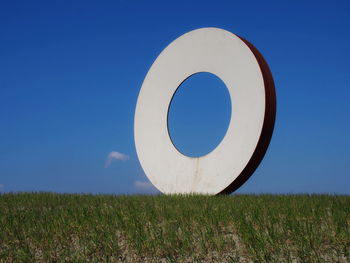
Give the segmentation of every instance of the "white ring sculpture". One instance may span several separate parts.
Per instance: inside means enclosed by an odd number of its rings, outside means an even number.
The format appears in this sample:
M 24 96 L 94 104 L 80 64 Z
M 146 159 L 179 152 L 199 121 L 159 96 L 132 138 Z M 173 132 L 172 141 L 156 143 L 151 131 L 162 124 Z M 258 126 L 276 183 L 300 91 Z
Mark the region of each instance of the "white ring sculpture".
M 238 188 L 248 179 L 258 166 L 266 151 L 272 135 L 274 125 L 276 108 L 274 84 L 270 71 L 261 54 L 247 41 L 227 31 L 216 28 L 202 28 L 185 34 L 178 38 L 165 48 L 154 62 L 145 78 L 138 98 L 135 115 L 134 132 L 137 153 L 141 164 L 149 180 L 162 192 L 168 194 L 185 194 L 192 193 L 211 194 L 230 193 Z M 183 81 L 194 74 L 201 72 L 210 72 L 222 79 L 229 91 L 232 108 L 230 124 L 222 141 L 213 151 L 206 155 L 196 158 L 186 156 L 179 152 L 173 144 L 169 135 L 167 122 L 169 107 L 174 94 Z

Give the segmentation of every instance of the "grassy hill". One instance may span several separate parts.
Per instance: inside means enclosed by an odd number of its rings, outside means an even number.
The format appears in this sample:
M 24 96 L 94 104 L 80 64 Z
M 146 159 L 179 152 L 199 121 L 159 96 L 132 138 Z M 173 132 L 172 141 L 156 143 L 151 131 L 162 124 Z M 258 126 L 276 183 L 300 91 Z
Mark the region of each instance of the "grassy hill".
M 350 262 L 350 196 L 306 195 L 242 195 L 209 197 L 205 196 L 126 196 L 53 194 L 49 193 L 0 194 L 0 262 L 135 262 Z

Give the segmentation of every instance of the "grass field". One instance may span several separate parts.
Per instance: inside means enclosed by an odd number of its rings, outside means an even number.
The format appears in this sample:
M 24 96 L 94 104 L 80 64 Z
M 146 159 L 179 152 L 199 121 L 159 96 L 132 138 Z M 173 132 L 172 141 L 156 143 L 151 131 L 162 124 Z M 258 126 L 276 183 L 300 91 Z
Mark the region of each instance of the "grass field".
M 241 195 L 208 197 L 210 196 L 133 196 L 77 195 L 42 193 L 0 194 L 0 262 L 153 262 L 350 262 L 350 196 L 306 195 Z

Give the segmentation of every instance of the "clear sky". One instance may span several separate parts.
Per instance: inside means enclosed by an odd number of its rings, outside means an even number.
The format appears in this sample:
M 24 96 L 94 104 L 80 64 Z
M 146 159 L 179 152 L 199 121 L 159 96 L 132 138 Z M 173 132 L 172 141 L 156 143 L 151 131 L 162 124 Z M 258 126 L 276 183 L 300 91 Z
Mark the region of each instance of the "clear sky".
M 154 193 L 137 159 L 133 137 L 133 122 L 137 96 L 146 73 L 160 52 L 172 41 L 188 31 L 203 27 L 219 27 L 240 35 L 255 45 L 266 58 L 274 77 L 277 95 L 277 116 L 274 134 L 266 156 L 254 175 L 239 189 L 238 193 L 327 193 L 350 194 L 350 15 L 350 1 L 143 1 L 139 0 L 101 1 L 29 1 L 1 0 L 0 5 L 0 192 L 17 191 L 46 191 L 84 193 Z M 206 149 L 214 146 L 225 131 L 230 114 L 226 91 L 215 77 L 197 75 L 185 83 L 189 89 L 180 89 L 172 109 L 171 125 L 178 145 L 191 154 L 201 153 L 204 139 Z M 185 125 L 192 122 L 197 123 L 192 128 Z

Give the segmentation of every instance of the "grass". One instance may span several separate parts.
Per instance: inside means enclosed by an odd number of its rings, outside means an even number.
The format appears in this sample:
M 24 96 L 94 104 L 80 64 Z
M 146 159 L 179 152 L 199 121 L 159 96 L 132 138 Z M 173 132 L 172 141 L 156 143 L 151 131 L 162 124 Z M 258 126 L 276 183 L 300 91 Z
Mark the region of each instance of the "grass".
M 206 196 L 124 196 L 36 193 L 0 194 L 0 262 L 350 262 L 350 196 L 308 195 L 262 195 Z

